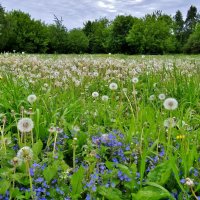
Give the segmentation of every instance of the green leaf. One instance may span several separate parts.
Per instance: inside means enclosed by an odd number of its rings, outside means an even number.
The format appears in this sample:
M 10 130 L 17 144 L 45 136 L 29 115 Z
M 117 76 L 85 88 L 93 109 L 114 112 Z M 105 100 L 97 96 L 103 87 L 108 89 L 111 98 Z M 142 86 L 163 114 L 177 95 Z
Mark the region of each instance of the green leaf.
M 16 174 L 12 174 L 11 177 L 13 179 L 18 182 L 23 184 L 25 181 L 25 179 L 27 175 L 23 173 L 14 173 Z M 29 185 L 29 180 L 28 183 Z
M 121 191 L 115 188 L 108 188 L 101 186 L 103 187 L 98 187 L 98 193 L 102 195 L 104 197 L 109 200 L 121 200 L 122 193 L 121 192 Z
M 157 184 L 152 182 L 147 182 L 146 185 L 148 185 L 156 187 L 160 189 L 164 192 L 168 193 L 169 195 L 169 199 L 175 200 L 174 199 L 174 197 L 172 197 L 169 191 L 160 185 Z
M 32 149 L 34 153 L 35 156 L 37 156 L 41 153 L 43 146 L 43 144 L 41 140 L 38 140 L 37 142 L 33 144 L 33 148 Z
M 2 180 L 0 180 L 0 194 L 5 194 L 7 190 L 8 190 L 10 186 L 10 182 L 4 179 Z
M 72 196 L 72 199 L 78 199 L 78 197 L 80 197 L 81 192 L 82 194 L 83 189 L 82 182 L 84 178 L 84 168 L 81 166 L 77 172 L 72 175 L 71 179 L 72 193 L 71 192 Z
M 15 198 L 19 200 L 20 199 L 24 199 L 25 196 L 21 194 L 20 190 L 18 189 L 20 188 L 11 188 L 10 191 L 10 196 L 11 194 L 12 198 Z
M 169 162 L 170 161 L 165 161 L 167 162 L 162 163 L 157 166 L 151 171 L 149 173 L 147 177 L 149 178 L 147 180 L 150 182 L 154 182 L 160 185 L 164 185 L 168 180 L 170 178 L 171 172 L 171 166 Z
M 49 183 L 54 177 L 57 173 L 58 166 L 56 166 L 55 164 L 53 165 L 48 166 L 46 169 L 44 169 L 43 173 L 45 180 Z
M 107 162 L 105 163 L 107 168 L 111 170 L 112 168 L 113 170 L 113 167 L 114 163 L 109 161 L 105 161 Z
M 171 197 L 169 193 L 170 192 L 166 192 L 159 188 L 152 186 L 148 186 L 143 188 L 136 194 L 132 194 L 132 200 L 160 200 L 162 199 Z

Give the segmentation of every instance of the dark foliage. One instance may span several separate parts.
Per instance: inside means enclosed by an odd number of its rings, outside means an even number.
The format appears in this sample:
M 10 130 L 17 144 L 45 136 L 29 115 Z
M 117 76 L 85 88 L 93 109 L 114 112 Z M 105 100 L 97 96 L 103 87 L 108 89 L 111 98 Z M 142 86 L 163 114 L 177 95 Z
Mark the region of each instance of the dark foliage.
M 109 21 L 107 18 L 103 18 L 93 21 L 87 21 L 84 25 L 82 29 L 74 29 L 69 32 L 63 24 L 63 20 L 54 16 L 54 24 L 47 25 L 39 20 L 32 19 L 30 15 L 20 11 L 5 12 L 4 8 L 0 4 L 0 52 L 13 52 L 40 53 L 113 53 L 136 54 L 155 54 L 178 53 L 200 53 L 200 44 L 199 40 L 200 36 L 199 26 L 200 20 L 200 16 L 195 6 L 190 6 L 185 21 L 180 10 L 177 11 L 174 17 L 162 13 L 162 11 L 157 11 L 142 18 L 137 18 L 130 15 L 126 16 L 121 15 L 117 16 L 113 21 Z

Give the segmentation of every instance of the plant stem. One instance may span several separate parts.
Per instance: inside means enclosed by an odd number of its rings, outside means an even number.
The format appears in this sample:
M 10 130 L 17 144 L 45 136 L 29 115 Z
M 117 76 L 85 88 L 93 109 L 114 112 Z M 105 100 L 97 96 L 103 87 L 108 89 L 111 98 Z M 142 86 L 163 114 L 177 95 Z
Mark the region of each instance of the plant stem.
M 27 159 L 26 164 L 26 168 L 28 173 L 30 186 L 30 190 L 32 198 L 34 199 L 33 196 L 33 192 L 32 179 L 30 172 L 29 162 Z
M 4 135 L 5 124 L 4 122 L 1 130 L 1 136 L 2 140 L 1 138 L 2 142 L 2 146 L 4 147 L 4 152 L 6 156 L 7 150 L 6 152 L 6 147 Z
M 56 144 L 58 132 L 56 130 L 54 140 L 53 154 L 53 158 L 54 158 L 56 149 Z
M 77 149 L 76 142 L 77 138 L 74 138 L 73 141 L 73 169 L 75 169 L 76 165 L 76 147 Z

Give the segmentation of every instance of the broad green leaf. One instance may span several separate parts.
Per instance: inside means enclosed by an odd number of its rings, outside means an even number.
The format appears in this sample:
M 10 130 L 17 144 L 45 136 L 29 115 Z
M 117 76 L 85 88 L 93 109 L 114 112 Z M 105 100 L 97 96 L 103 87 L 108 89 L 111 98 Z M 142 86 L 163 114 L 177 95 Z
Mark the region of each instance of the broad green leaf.
M 148 179 L 146 179 L 150 182 L 154 182 L 160 185 L 164 185 L 168 180 L 170 178 L 171 172 L 172 171 L 171 168 L 169 161 L 165 161 L 167 162 L 162 163 L 157 166 L 151 171 L 150 171 L 148 175 Z
M 122 193 L 121 192 L 121 191 L 115 188 L 108 188 L 101 186 L 103 187 L 98 187 L 98 193 L 102 195 L 104 197 L 109 200 L 121 200 Z
M 34 153 L 35 156 L 37 156 L 41 153 L 43 146 L 43 144 L 41 140 L 38 140 L 37 142 L 33 144 L 33 148 L 32 149 Z
M 81 192 L 82 194 L 83 188 L 82 182 L 84 178 L 84 168 L 81 166 L 78 171 L 73 174 L 71 178 L 72 194 L 71 192 L 73 199 L 78 199 L 78 197 L 80 197 Z
M 10 182 L 4 179 L 2 180 L 0 180 L 0 194 L 5 194 L 7 190 L 8 190 L 10 186 Z
M 152 186 L 147 186 L 143 188 L 137 193 L 136 194 L 132 194 L 132 200 L 160 200 L 165 198 L 169 198 L 170 196 L 168 192 L 166 192 L 159 188 Z
M 10 194 L 12 197 L 13 198 L 20 200 L 18 199 L 24 199 L 25 196 L 21 194 L 20 190 L 18 189 L 20 188 L 10 188 Z
M 43 174 L 45 179 L 48 183 L 54 178 L 57 173 L 58 167 L 55 165 L 52 165 L 48 166 L 45 170 L 44 168 Z
M 23 173 L 14 173 L 16 174 L 12 174 L 11 177 L 13 179 L 18 182 L 23 184 L 25 180 L 25 177 L 26 179 L 27 175 Z M 29 184 L 29 181 L 28 182 Z
M 168 193 L 169 195 L 169 199 L 175 200 L 174 199 L 174 197 L 172 197 L 169 191 L 160 185 L 159 185 L 156 183 L 151 182 L 147 182 L 146 185 L 152 186 L 156 187 L 160 189 L 164 192 Z

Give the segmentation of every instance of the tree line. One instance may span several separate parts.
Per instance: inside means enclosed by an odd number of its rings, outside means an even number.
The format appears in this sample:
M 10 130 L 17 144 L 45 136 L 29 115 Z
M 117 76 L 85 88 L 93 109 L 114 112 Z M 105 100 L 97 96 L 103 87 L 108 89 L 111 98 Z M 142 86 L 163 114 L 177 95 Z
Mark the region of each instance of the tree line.
M 46 24 L 39 20 L 32 19 L 30 15 L 21 11 L 15 10 L 8 12 L 0 5 L 0 52 L 14 52 L 12 51 L 31 53 L 113 53 L 136 54 L 157 54 L 180 53 L 200 53 L 200 15 L 195 6 L 191 6 L 188 10 L 185 21 L 180 10 L 176 12 L 175 16 L 164 14 L 160 11 L 145 15 L 145 17 L 141 18 L 134 17 L 130 15 L 126 16 L 122 15 L 116 16 L 114 20 L 111 21 L 106 18 L 102 18 L 92 21 L 88 21 L 84 23 L 83 28 L 77 28 L 69 30 L 63 25 L 63 21 L 55 16 L 54 24 Z

